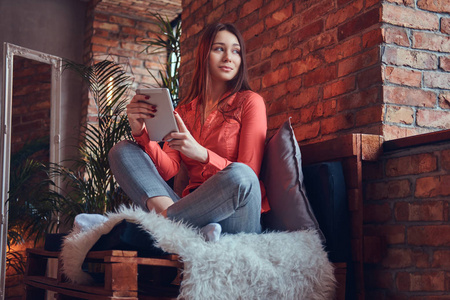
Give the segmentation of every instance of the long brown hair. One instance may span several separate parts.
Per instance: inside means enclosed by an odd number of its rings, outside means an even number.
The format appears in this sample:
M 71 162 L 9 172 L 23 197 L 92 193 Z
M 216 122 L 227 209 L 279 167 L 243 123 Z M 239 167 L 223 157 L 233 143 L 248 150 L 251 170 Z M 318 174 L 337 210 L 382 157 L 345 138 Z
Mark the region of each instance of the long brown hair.
M 216 23 L 208 26 L 203 35 L 197 48 L 197 52 L 193 77 L 187 95 L 180 104 L 185 104 L 190 102 L 196 98 L 198 98 L 199 107 L 203 106 L 207 98 L 210 93 L 209 89 L 210 85 L 211 77 L 209 69 L 209 57 L 212 45 L 213 42 L 218 32 L 224 30 L 228 31 L 236 36 L 240 45 L 240 49 L 241 63 L 237 75 L 231 80 L 227 84 L 229 96 L 221 99 L 217 105 L 218 109 L 225 116 L 232 112 L 224 111 L 225 101 L 228 97 L 240 91 L 251 90 L 248 79 L 245 45 L 242 35 L 234 25 L 229 23 Z

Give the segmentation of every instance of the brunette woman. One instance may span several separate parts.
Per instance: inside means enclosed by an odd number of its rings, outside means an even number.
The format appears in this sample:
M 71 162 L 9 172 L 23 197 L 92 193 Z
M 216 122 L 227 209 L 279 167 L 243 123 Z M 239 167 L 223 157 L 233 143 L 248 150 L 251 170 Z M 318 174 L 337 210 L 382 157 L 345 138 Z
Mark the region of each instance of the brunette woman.
M 109 154 L 111 168 L 119 184 L 131 199 L 143 209 L 152 210 L 174 220 L 180 220 L 200 228 L 211 228 L 206 224 L 213 223 L 212 228 L 216 230 L 221 227 L 223 231 L 228 233 L 249 232 L 259 233 L 261 229 L 260 218 L 262 203 L 260 184 L 258 177 L 262 160 L 267 127 L 265 102 L 262 97 L 251 91 L 248 81 L 244 42 L 240 33 L 232 24 L 215 24 L 207 28 L 198 45 L 195 68 L 189 91 L 174 113 L 180 131 L 165 136 L 163 149 L 155 142 L 149 140 L 148 133 L 152 128 L 145 128 L 144 119 L 154 117 L 158 112 L 158 108 L 144 95 L 135 95 L 127 107 L 127 113 L 134 138 L 137 142 L 124 141 L 116 145 Z M 180 198 L 165 182 L 178 173 L 181 161 L 186 165 L 190 181 Z

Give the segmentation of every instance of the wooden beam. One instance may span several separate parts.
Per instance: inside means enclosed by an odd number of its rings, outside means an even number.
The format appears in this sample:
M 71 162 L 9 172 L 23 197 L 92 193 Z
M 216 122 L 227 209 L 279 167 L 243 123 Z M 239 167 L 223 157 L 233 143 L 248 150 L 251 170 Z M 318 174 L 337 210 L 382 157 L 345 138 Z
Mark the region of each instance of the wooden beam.
M 398 150 L 404 148 L 409 148 L 422 145 L 442 142 L 450 140 L 450 130 L 444 130 L 442 131 L 434 132 L 417 135 L 398 139 L 392 140 L 387 141 L 383 143 L 383 148 L 385 152 Z

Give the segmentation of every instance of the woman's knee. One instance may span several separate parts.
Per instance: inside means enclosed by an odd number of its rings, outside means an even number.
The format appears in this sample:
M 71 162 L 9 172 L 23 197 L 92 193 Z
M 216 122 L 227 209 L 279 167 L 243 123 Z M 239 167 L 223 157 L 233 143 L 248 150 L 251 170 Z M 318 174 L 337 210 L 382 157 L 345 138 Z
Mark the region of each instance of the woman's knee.
M 108 154 L 108 159 L 110 166 L 123 164 L 125 159 L 131 156 L 135 156 L 137 151 L 142 151 L 142 150 L 135 142 L 127 140 L 124 140 L 119 142 L 111 148 Z
M 111 148 L 108 154 L 108 161 L 112 172 L 116 175 L 124 169 L 122 168 L 127 168 L 130 163 L 130 158 L 136 159 L 137 155 L 137 151 L 143 151 L 135 142 L 124 140 L 119 142 Z
M 258 190 L 260 190 L 259 180 L 254 171 L 248 165 L 241 163 L 235 162 L 230 165 L 226 168 L 227 184 L 233 185 L 237 185 L 241 187 L 250 188 L 255 188 Z
M 122 156 L 127 152 L 131 149 L 138 146 L 133 142 L 128 140 L 123 140 L 114 145 L 110 150 L 108 154 L 108 157 L 110 160 L 121 157 Z

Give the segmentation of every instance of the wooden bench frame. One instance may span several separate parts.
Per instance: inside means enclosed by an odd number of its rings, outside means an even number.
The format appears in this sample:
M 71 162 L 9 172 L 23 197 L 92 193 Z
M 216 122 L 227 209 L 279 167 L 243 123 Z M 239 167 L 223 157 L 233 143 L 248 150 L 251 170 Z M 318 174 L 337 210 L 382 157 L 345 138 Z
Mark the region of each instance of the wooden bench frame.
M 23 299 L 37 300 L 45 298 L 45 291 L 51 291 L 55 293 L 58 300 L 68 300 L 75 297 L 78 298 L 92 300 L 130 300 L 145 299 L 149 300 L 154 299 L 175 299 L 178 292 L 179 286 L 176 284 L 169 286 L 164 286 L 157 282 L 150 287 L 155 290 L 154 295 L 138 294 L 138 265 L 142 265 L 158 267 L 171 267 L 176 268 L 181 271 L 184 268 L 177 255 L 169 255 L 159 258 L 148 258 L 138 257 L 136 251 L 123 251 L 119 250 L 97 251 L 89 252 L 86 258 L 86 262 L 99 262 L 104 264 L 105 279 L 103 285 L 80 285 L 67 282 L 61 271 L 61 263 L 59 259 L 59 252 L 48 251 L 36 248 L 34 249 L 27 249 L 27 268 L 24 280 L 26 287 L 26 292 Z M 46 272 L 48 259 L 58 259 L 58 267 L 57 278 L 53 278 L 47 277 Z M 338 282 L 345 285 L 346 277 L 346 263 L 335 264 L 335 275 Z M 338 289 L 336 299 L 345 299 L 345 289 Z M 178 276 L 177 279 L 181 280 Z
M 157 258 L 138 257 L 136 251 L 111 250 L 105 251 L 92 251 L 87 254 L 85 262 L 97 264 L 104 267 L 104 284 L 86 285 L 75 284 L 68 282 L 61 270 L 61 261 L 59 258 L 59 252 L 47 251 L 40 249 L 27 249 L 27 261 L 26 272 L 24 278 L 24 282 L 26 286 L 26 292 L 23 298 L 35 300 L 45 299 L 45 291 L 52 291 L 56 293 L 58 300 L 77 298 L 97 300 L 120 300 L 155 299 L 175 299 L 178 293 L 179 285 L 162 286 L 159 282 L 152 286 L 154 294 L 144 296 L 138 294 L 138 266 L 167 267 L 182 269 L 183 265 L 179 260 L 178 255 L 167 255 L 163 257 Z M 58 265 L 57 278 L 51 278 L 46 275 L 47 265 L 49 259 L 58 259 Z
M 42 299 L 42 293 L 49 290 L 57 293 L 60 300 L 67 299 L 74 297 L 99 300 L 108 299 L 119 299 L 126 300 L 143 299 L 172 299 L 164 296 L 144 296 L 138 295 L 138 276 L 137 271 L 138 265 L 174 267 L 182 269 L 183 265 L 176 255 L 162 258 L 145 258 L 137 257 L 136 251 L 120 251 L 116 250 L 95 252 L 89 252 L 85 260 L 105 263 L 105 286 L 84 286 L 67 283 L 61 273 L 61 263 L 58 263 L 58 274 L 56 279 L 45 277 L 46 260 L 50 258 L 58 258 L 58 252 L 52 252 L 36 249 L 27 249 L 28 259 L 26 274 L 24 280 L 27 287 L 26 299 Z M 376 161 L 381 153 L 383 140 L 381 136 L 364 134 L 351 134 L 340 137 L 307 145 L 301 145 L 302 159 L 304 165 L 330 161 L 342 161 L 347 191 L 351 223 L 351 238 L 352 260 L 356 280 L 352 283 L 355 287 L 357 299 L 364 299 L 364 252 L 363 215 L 362 168 L 362 161 Z M 335 274 L 338 282 L 336 299 L 345 299 L 345 287 L 347 278 L 346 263 L 335 263 Z
M 307 165 L 321 162 L 338 161 L 342 163 L 344 174 L 350 215 L 352 260 L 354 270 L 355 280 L 351 283 L 355 287 L 357 299 L 361 300 L 365 299 L 364 286 L 364 244 L 369 242 L 363 233 L 363 208 L 362 167 L 363 161 L 376 161 L 382 152 L 383 136 L 366 134 L 349 134 L 343 136 L 328 140 L 300 146 L 302 155 L 303 165 Z M 342 293 L 342 283 L 338 281 L 338 289 L 337 294 Z

